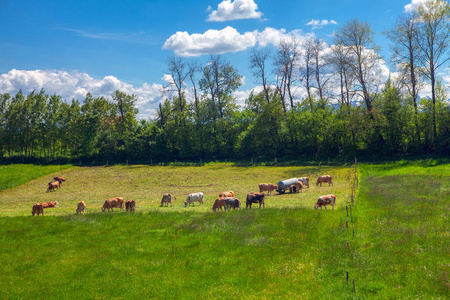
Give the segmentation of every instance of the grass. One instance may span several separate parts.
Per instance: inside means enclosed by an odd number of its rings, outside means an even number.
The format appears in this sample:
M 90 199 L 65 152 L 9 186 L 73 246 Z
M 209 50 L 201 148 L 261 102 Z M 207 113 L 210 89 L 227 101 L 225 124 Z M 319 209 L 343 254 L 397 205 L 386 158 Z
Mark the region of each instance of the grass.
M 58 165 L 44 165 L 22 164 L 11 164 L 7 165 L 0 165 L 0 191 L 6 190 L 21 185 L 30 181 L 30 180 L 39 178 L 45 175 L 51 174 L 60 171 L 64 170 L 71 167 L 70 165 L 56 166 Z M 50 177 L 49 181 L 53 179 Z
M 420 163 L 410 164 L 394 163 L 361 165 L 360 187 L 352 213 L 353 224 L 346 214 L 345 202 L 350 200 L 353 170 L 350 166 L 266 167 L 204 166 L 200 167 L 124 166 L 83 168 L 75 167 L 52 174 L 68 178 L 60 191 L 45 193 L 47 177 L 38 178 L 18 187 L 0 193 L 0 263 L 2 270 L 0 297 L 6 299 L 27 298 L 59 299 L 64 298 L 124 299 L 143 298 L 172 299 L 393 299 L 448 299 L 450 282 L 449 223 L 449 165 Z M 267 196 L 265 209 L 258 209 L 213 213 L 210 206 L 221 191 L 234 190 L 243 203 L 246 193 L 256 191 L 258 182 L 275 182 L 296 176 L 310 176 L 312 185 L 302 193 Z M 104 199 L 115 196 L 136 199 L 137 213 L 100 213 Z M 314 210 L 313 206 L 319 195 L 337 194 L 337 210 Z M 45 216 L 31 217 L 31 207 L 34 202 L 58 200 L 60 207 L 45 210 Z M 185 208 L 182 203 L 189 192 L 204 191 L 206 205 Z M 334 187 L 316 187 L 313 183 L 319 174 L 334 175 Z M 166 191 L 178 197 L 173 207 L 159 207 L 159 202 Z M 86 215 L 75 215 L 76 203 L 83 199 L 89 207 Z M 356 294 L 345 281 L 345 271 L 356 280 Z M 347 219 L 355 229 L 355 237 L 344 227 Z M 349 240 L 350 251 L 345 247 Z

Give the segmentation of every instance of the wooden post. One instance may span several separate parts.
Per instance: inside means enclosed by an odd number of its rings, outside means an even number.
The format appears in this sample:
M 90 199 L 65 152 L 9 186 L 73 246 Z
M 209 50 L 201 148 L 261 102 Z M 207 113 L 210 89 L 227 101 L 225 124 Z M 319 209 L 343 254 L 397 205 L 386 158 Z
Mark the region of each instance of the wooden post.
M 346 279 L 347 285 L 348 287 L 349 277 L 349 273 L 350 272 L 346 271 Z
M 127 162 L 127 167 L 129 165 L 128 160 L 126 160 Z
M 347 231 L 349 227 L 348 224 L 348 220 L 346 220 L 346 225 Z
M 277 158 L 275 156 L 275 162 L 277 165 Z
M 153 164 L 153 160 L 151 158 L 151 166 Z
M 347 217 L 349 216 L 348 210 L 348 206 L 346 204 Z
M 106 166 L 108 167 L 108 159 L 107 162 Z
M 253 166 L 253 157 L 251 157 L 251 163 Z
M 356 293 L 356 286 L 355 279 L 353 279 L 353 292 Z
M 200 159 L 200 163 L 202 166 L 203 162 L 202 164 L 202 159 Z
M 349 240 L 348 242 L 347 240 L 347 249 L 350 250 Z
M 354 201 L 354 198 L 353 191 L 352 189 L 351 198 L 351 202 L 353 205 Z

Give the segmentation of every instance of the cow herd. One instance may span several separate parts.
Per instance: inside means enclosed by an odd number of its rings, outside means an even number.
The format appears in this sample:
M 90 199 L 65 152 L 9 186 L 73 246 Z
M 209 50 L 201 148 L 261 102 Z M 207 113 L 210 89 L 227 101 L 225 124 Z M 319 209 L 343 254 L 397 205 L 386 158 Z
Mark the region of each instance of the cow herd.
M 288 190 L 292 193 L 302 192 L 304 186 L 309 187 L 309 177 L 301 177 L 280 181 L 277 185 L 269 183 L 262 183 L 258 185 L 259 189 L 259 193 L 248 193 L 245 202 L 247 208 L 251 209 L 253 204 L 259 204 L 259 208 L 265 208 L 265 191 L 269 196 L 275 189 L 279 194 L 283 194 Z M 212 207 L 212 211 L 222 210 L 241 209 L 241 204 L 240 200 L 236 198 L 233 191 L 223 191 L 215 201 Z M 124 204 L 127 212 L 134 212 L 136 205 L 135 200 L 129 199 L 125 201 L 123 197 L 115 197 L 106 200 L 101 208 L 102 212 L 113 210 L 113 208 L 118 208 L 123 211 Z M 314 207 L 316 209 L 331 205 L 334 211 L 336 200 L 336 196 L 333 194 L 319 197 Z M 37 203 L 32 206 L 32 216 L 37 215 L 44 214 L 44 208 L 52 208 L 58 205 L 57 201 L 51 202 Z M 190 206 L 197 202 L 201 205 L 203 205 L 204 194 L 201 192 L 196 192 L 188 195 L 184 203 L 184 207 Z M 66 181 L 65 177 L 53 177 L 54 181 L 48 183 L 47 192 L 60 189 L 62 182 Z M 175 202 L 177 197 L 173 197 L 170 193 L 165 193 L 162 198 L 160 207 L 164 207 L 172 206 L 172 198 Z M 318 177 L 316 182 L 316 186 L 322 186 L 322 183 L 328 183 L 329 186 L 333 184 L 331 175 L 323 175 Z M 76 214 L 85 213 L 86 205 L 84 201 L 77 202 Z

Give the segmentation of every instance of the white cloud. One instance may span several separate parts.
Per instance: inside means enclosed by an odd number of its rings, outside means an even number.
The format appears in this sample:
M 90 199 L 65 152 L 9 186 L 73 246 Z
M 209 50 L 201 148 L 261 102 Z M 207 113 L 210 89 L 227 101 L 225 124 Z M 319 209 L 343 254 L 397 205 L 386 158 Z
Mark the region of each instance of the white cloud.
M 412 0 L 410 4 L 405 5 L 404 8 L 405 12 L 410 13 L 414 12 L 420 5 L 425 3 L 428 0 Z
M 313 19 L 304 25 L 308 26 L 312 26 L 313 31 L 315 29 L 322 28 L 323 26 L 332 25 L 337 25 L 338 23 L 334 20 L 317 20 Z
M 218 5 L 218 9 L 211 12 L 208 17 L 207 21 L 221 22 L 233 20 L 244 19 L 260 19 L 263 14 L 257 11 L 258 7 L 254 0 L 236 0 L 233 2 L 230 0 L 224 0 Z M 212 8 L 208 6 L 208 11 L 212 10 Z
M 155 113 L 155 109 L 161 99 L 162 89 L 162 85 L 153 83 L 153 84 L 144 83 L 141 87 L 136 87 L 120 80 L 113 76 L 106 76 L 102 79 L 96 79 L 85 73 L 81 73 L 77 71 L 33 70 L 30 71 L 14 69 L 6 73 L 0 75 L 0 92 L 14 94 L 21 90 L 26 93 L 36 90 L 44 89 L 47 94 L 56 94 L 69 101 L 73 99 L 83 100 L 89 91 L 95 97 L 103 96 L 108 98 L 113 94 L 115 90 L 120 90 L 128 94 L 133 94 L 138 97 L 137 106 L 139 109 L 139 118 L 147 118 Z
M 187 32 L 178 32 L 171 36 L 165 43 L 162 48 L 174 51 L 176 55 L 188 57 L 212 54 L 221 54 L 229 52 L 236 52 L 245 50 L 250 47 L 254 46 L 256 43 L 256 38 L 254 32 L 247 32 L 241 35 L 235 28 L 228 26 L 221 30 L 209 30 L 202 34 L 195 33 L 191 35 Z
M 190 35 L 188 32 L 178 32 L 170 37 L 161 48 L 174 51 L 176 55 L 187 57 L 215 54 L 222 54 L 230 52 L 234 52 L 243 51 L 258 44 L 263 47 L 269 44 L 277 45 L 282 40 L 287 40 L 293 38 L 300 40 L 310 35 L 303 35 L 302 30 L 296 30 L 286 33 L 286 29 L 278 29 L 267 27 L 261 32 L 257 31 L 247 32 L 241 34 L 233 27 L 228 26 L 221 30 L 209 30 L 202 34 L 195 33 Z

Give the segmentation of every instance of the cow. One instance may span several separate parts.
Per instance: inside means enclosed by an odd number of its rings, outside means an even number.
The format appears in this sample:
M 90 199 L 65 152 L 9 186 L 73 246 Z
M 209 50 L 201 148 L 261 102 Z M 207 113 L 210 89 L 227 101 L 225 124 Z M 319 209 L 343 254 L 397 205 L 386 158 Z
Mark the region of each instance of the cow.
M 59 181 L 53 181 L 49 183 L 48 182 L 48 187 L 46 192 L 52 191 L 56 189 L 56 190 L 61 188 L 60 184 L 62 183 Z
M 315 204 L 314 209 L 318 209 L 320 207 L 322 210 L 322 206 L 324 206 L 326 210 L 327 208 L 326 206 L 331 204 L 332 206 L 333 211 L 336 201 L 336 196 L 333 194 L 329 194 L 331 195 L 327 195 L 319 197 L 317 203 Z
M 112 212 L 114 207 L 119 207 L 122 211 L 123 209 L 124 198 L 122 197 L 114 197 L 116 198 L 111 198 L 106 200 L 102 208 L 102 212 L 105 212 L 106 209 L 108 209 L 108 213 L 111 208 Z
M 293 193 L 297 193 L 298 191 L 297 185 L 295 184 L 289 186 L 289 190 L 291 194 Z
M 259 192 L 261 193 L 266 191 L 269 193 L 267 193 L 268 195 L 272 193 L 272 191 L 277 189 L 277 185 L 272 184 L 268 183 L 263 183 L 259 184 Z
M 212 209 L 214 212 L 219 209 L 222 210 L 222 207 L 226 206 L 225 205 L 225 198 L 217 198 L 214 203 L 212 207 Z
M 52 201 L 50 202 L 46 202 L 42 203 L 42 207 L 45 208 L 52 208 L 57 206 L 58 204 L 58 202 L 56 201 Z
M 225 211 L 226 210 L 231 210 L 231 208 L 235 209 L 239 209 L 240 211 L 240 207 L 241 207 L 239 199 L 232 197 L 226 197 L 228 198 L 223 198 L 224 202 Z
M 202 192 L 198 192 L 196 193 L 192 193 L 188 195 L 186 200 L 185 203 L 185 207 L 192 204 L 194 207 L 194 202 L 199 202 L 202 206 L 203 202 L 203 194 Z
M 172 205 L 172 197 L 170 193 L 165 193 L 162 198 L 160 207 L 167 206 L 170 204 L 171 207 Z M 174 197 L 174 201 L 176 201 L 176 197 Z
M 85 214 L 85 211 L 86 205 L 84 201 L 79 201 L 77 204 L 76 214 L 82 213 Z
M 302 192 L 303 187 L 303 183 L 299 180 L 295 185 L 297 190 L 297 192 Z
M 43 208 L 42 203 L 37 203 L 33 205 L 32 210 L 32 215 L 33 217 L 36 213 L 37 215 L 42 214 L 43 216 Z
M 130 211 L 131 212 L 135 212 L 135 208 L 136 204 L 135 200 L 129 199 L 127 200 L 126 200 L 125 204 L 126 212 Z
M 259 208 L 260 208 L 262 204 L 263 208 L 265 208 L 265 194 L 263 193 L 251 193 L 247 195 L 246 202 L 246 208 L 251 208 L 253 203 L 259 203 Z
M 219 194 L 219 198 L 234 197 L 234 192 L 232 191 L 224 191 Z
M 56 181 L 59 181 L 61 183 L 67 180 L 65 179 L 67 178 L 59 177 L 61 176 L 57 176 L 52 178 Z
M 302 182 L 303 186 L 305 186 L 309 188 L 309 177 L 301 177 L 297 179 L 300 179 L 298 180 Z
M 332 178 L 332 176 L 328 175 L 321 175 L 323 176 L 319 176 L 317 180 L 316 185 L 317 187 L 320 183 L 320 186 L 322 186 L 322 183 L 328 183 L 330 187 L 330 184 L 333 185 Z

